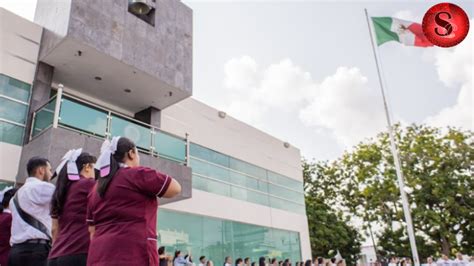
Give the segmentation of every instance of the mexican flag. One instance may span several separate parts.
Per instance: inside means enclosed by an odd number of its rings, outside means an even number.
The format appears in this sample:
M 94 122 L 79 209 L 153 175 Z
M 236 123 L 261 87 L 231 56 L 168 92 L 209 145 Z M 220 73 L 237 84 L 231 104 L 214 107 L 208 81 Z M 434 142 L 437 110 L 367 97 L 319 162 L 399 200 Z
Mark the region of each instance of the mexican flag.
M 423 32 L 421 24 L 390 17 L 372 17 L 373 26 L 378 46 L 390 41 L 396 41 L 409 46 L 426 47 L 434 46 L 425 36 Z

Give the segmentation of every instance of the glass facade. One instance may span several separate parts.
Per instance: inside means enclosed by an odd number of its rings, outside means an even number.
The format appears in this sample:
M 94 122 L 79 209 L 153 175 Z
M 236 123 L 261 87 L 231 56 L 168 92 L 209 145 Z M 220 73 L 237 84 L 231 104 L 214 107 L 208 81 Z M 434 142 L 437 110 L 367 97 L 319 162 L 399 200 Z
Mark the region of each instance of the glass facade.
M 53 122 L 55 105 L 55 98 L 53 98 L 46 104 L 35 112 L 35 117 L 33 121 L 33 124 L 32 137 L 36 136 L 44 130 L 52 126 Z
M 127 137 L 134 141 L 139 149 L 145 152 L 153 153 L 163 158 L 175 161 L 179 163 L 184 164 L 186 160 L 186 140 L 171 135 L 140 122 L 114 113 L 108 110 L 99 108 L 72 98 L 68 96 L 63 96 L 60 107 L 59 118 L 59 126 L 79 131 L 102 138 L 109 136 L 122 136 Z M 53 123 L 56 100 L 54 96 L 48 103 L 36 111 L 35 119 L 33 122 L 33 127 L 32 136 L 34 137 L 44 130 L 50 127 Z
M 28 113 L 30 93 L 30 85 L 2 74 L 0 74 L 0 141 L 21 146 L 23 143 L 23 138 L 25 129 L 25 125 Z
M 70 127 L 96 136 L 105 137 L 107 124 L 107 119 L 108 113 L 86 105 L 68 98 L 63 98 L 61 104 L 60 112 L 59 117 L 60 121 L 58 122 L 62 125 Z
M 209 149 L 193 143 L 190 143 L 190 164 L 192 168 L 193 176 L 193 188 L 254 203 L 297 213 L 305 214 L 303 183 L 287 177 L 226 155 Z
M 282 259 L 289 258 L 293 261 L 301 261 L 300 237 L 298 232 L 294 232 L 225 220 L 203 216 L 160 209 L 158 215 L 159 246 L 165 246 L 167 253 L 172 254 L 176 250 L 192 254 L 195 262 L 202 255 L 213 261 L 215 265 L 222 265 L 226 256 L 230 256 L 234 259 L 248 257 L 257 262 L 259 257 L 264 256 L 268 258 L 273 258 Z

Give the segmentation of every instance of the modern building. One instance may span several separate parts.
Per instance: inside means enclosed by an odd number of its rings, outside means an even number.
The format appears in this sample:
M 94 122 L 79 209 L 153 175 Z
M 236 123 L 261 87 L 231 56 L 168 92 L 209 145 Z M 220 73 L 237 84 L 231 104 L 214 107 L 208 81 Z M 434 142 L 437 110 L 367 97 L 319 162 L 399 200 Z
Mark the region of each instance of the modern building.
M 192 98 L 192 10 L 177 0 L 107 1 L 83 0 L 38 0 L 34 23 L 0 8 L 0 180 L 3 186 L 15 183 L 21 184 L 26 178 L 25 163 L 31 157 L 37 155 L 48 157 L 54 166 L 68 149 L 82 147 L 87 151 L 97 155 L 103 139 L 118 135 L 132 138 L 140 149 L 142 164 L 156 168 L 176 178 L 183 185 L 183 192 L 177 199 L 160 201 L 158 228 L 160 245 L 166 246 L 169 253 L 177 249 L 191 253 L 196 258 L 203 254 L 220 265 L 225 257 L 251 257 L 254 262 L 261 256 L 298 261 L 311 258 L 307 219 L 305 210 L 299 149 L 258 130 Z M 138 10 L 129 5 L 133 2 L 144 2 Z

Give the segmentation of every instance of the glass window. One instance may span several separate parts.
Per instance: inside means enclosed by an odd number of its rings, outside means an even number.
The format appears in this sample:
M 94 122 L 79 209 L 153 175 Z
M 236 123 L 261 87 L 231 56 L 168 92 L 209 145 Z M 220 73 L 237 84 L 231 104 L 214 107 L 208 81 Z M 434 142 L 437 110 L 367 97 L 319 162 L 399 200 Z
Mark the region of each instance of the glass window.
M 107 113 L 93 108 L 81 103 L 68 99 L 63 99 L 62 102 L 60 112 L 60 124 L 75 128 L 79 130 L 88 132 L 95 135 L 101 136 L 105 136 L 107 123 Z
M 18 123 L 23 124 L 25 124 L 28 110 L 28 105 L 23 104 L 16 102 L 3 98 L 0 97 L 0 118 L 1 118 Z
M 304 204 L 304 194 L 291 190 L 272 184 L 268 184 L 269 192 L 272 196 L 273 195 L 303 204 Z
M 23 141 L 24 127 L 12 124 L 6 122 L 0 121 L 0 141 L 16 145 L 22 145 Z
M 111 126 L 110 125 L 112 136 L 119 136 L 126 137 L 132 140 L 138 147 L 146 150 L 150 150 L 151 144 L 151 129 L 141 125 L 137 124 L 125 119 L 112 115 Z
M 242 200 L 247 201 L 247 190 L 245 189 L 233 186 L 231 188 L 231 195 L 233 198 Z
M 190 148 L 190 155 L 197 158 L 227 167 L 229 167 L 229 157 L 220 153 L 216 152 L 193 143 L 191 143 Z
M 203 232 L 202 230 L 203 237 L 202 255 L 204 255 L 209 259 L 214 260 L 215 266 L 222 265 L 222 263 L 217 264 L 215 263 L 222 261 L 223 263 L 223 259 L 228 253 L 224 250 L 231 250 L 229 241 L 224 242 L 225 226 L 222 220 L 206 217 L 208 218 L 203 218 Z M 195 259 L 199 259 L 197 253 Z
M 192 182 L 193 188 L 199 189 L 205 191 L 216 194 L 225 196 L 230 197 L 231 194 L 230 185 L 217 181 L 210 179 L 197 175 L 193 175 L 193 179 Z
M 268 193 L 268 183 L 263 181 L 258 181 L 258 190 L 265 193 Z
M 269 171 L 267 171 L 268 179 L 269 182 L 277 184 L 281 186 L 288 187 L 294 190 L 299 191 L 303 191 L 303 183 L 297 180 L 292 179 L 282 175 Z
M 159 243 L 166 247 L 166 252 L 171 253 L 178 249 L 186 253 L 191 252 L 194 256 L 194 260 L 198 260 L 199 256 L 204 255 L 216 265 L 223 265 L 225 256 L 231 256 L 234 260 L 239 257 L 243 258 L 250 257 L 252 261 L 257 261 L 260 256 L 271 257 L 275 257 L 279 259 L 290 258 L 293 262 L 301 260 L 299 233 L 283 230 L 225 220 L 192 214 L 159 209 L 158 221 Z
M 254 191 L 249 191 L 247 195 L 247 197 L 248 201 L 253 203 L 262 205 L 266 206 L 270 206 L 269 201 L 269 196 L 266 194 L 259 193 Z
M 0 74 L 0 94 L 3 95 L 28 103 L 29 102 L 30 90 L 30 85 L 26 83 L 20 81 L 9 77 L 2 74 Z
M 164 211 L 160 210 L 158 216 L 160 221 L 158 224 L 159 241 L 160 245 L 167 247 L 170 253 L 176 250 L 180 250 L 185 253 L 200 254 L 202 246 L 202 226 L 203 218 L 196 215 L 184 215 L 178 212 Z M 167 218 L 163 220 L 162 215 Z
M 240 172 L 245 173 L 252 176 L 262 180 L 266 180 L 266 170 L 264 169 L 248 163 L 231 157 L 230 160 L 230 168 Z
M 192 186 L 193 188 L 205 191 L 208 191 L 207 184 L 207 179 L 202 177 L 198 175 L 194 175 L 193 173 L 192 178 Z
M 40 109 L 36 112 L 34 120 L 32 136 L 34 137 L 45 129 L 51 126 L 52 126 L 54 117 L 55 102 L 56 103 L 55 99 L 53 99 L 46 105 Z
M 230 192 L 231 196 L 237 199 L 244 200 L 254 203 L 299 213 L 304 213 L 304 198 L 302 182 L 278 174 L 246 162 L 230 157 L 195 144 L 191 144 L 190 152 L 192 156 L 190 162 L 193 173 L 198 173 L 206 177 L 210 177 L 230 183 L 232 187 Z M 269 199 L 269 194 L 283 199 Z M 221 167 L 215 165 L 215 164 L 223 165 Z M 263 192 L 264 194 L 256 192 L 257 191 Z M 210 191 L 208 187 L 205 191 Z M 204 178 L 203 182 L 208 181 Z M 229 166 L 225 167 L 227 162 Z M 269 183 L 270 181 L 275 184 Z
M 165 133 L 163 132 L 156 132 L 155 137 L 155 151 L 161 156 L 166 157 L 170 159 L 177 160 L 183 163 L 186 159 L 186 142 L 183 140 Z
M 270 205 L 271 207 L 280 209 L 284 210 L 298 213 L 303 214 L 305 213 L 305 206 L 292 202 L 288 201 L 283 199 L 277 198 L 270 196 Z
M 229 170 L 221 167 L 219 166 L 214 165 L 195 159 L 191 158 L 190 161 L 191 166 L 193 170 L 192 171 L 196 173 L 198 173 L 207 177 L 212 177 L 212 178 L 224 181 L 229 182 L 230 178 L 229 177 Z

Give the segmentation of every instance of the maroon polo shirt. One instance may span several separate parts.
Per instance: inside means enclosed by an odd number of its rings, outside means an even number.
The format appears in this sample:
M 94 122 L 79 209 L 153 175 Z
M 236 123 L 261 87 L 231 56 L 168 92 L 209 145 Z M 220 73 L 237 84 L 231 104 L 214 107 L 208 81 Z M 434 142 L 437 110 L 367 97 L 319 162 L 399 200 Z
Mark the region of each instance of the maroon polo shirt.
M 88 225 L 86 221 L 87 205 L 87 198 L 95 183 L 94 179 L 89 179 L 81 176 L 79 180 L 71 183 L 66 196 L 62 214 L 58 217 L 59 230 L 55 241 L 49 254 L 49 259 L 53 259 L 58 257 L 81 254 L 87 254 L 89 246 L 90 238 L 88 230 Z
M 10 242 L 11 231 L 12 217 L 10 213 L 4 211 L 4 212 L 0 213 L 0 265 L 7 265 L 8 263 L 8 256 L 10 249 L 10 245 L 9 240 Z
M 92 266 L 99 266 L 112 265 L 117 266 L 142 265 L 159 266 L 156 228 L 158 201 L 157 197 L 162 197 L 167 190 L 172 180 L 170 176 L 158 172 L 152 169 L 144 167 L 128 167 L 119 169 L 113 177 L 103 198 L 96 192 L 97 185 L 89 195 L 87 218 L 89 223 L 95 226 L 95 234 L 90 244 L 87 265 Z

